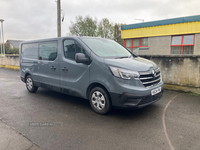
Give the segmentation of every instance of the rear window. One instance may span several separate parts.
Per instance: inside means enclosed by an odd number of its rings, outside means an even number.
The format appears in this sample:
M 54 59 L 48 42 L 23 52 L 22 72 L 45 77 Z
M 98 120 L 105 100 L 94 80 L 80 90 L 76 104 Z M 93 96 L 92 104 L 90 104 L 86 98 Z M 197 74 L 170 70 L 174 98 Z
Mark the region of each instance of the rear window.
M 38 59 L 38 43 L 33 43 L 29 44 L 22 44 L 22 46 L 21 53 L 24 58 L 34 59 Z

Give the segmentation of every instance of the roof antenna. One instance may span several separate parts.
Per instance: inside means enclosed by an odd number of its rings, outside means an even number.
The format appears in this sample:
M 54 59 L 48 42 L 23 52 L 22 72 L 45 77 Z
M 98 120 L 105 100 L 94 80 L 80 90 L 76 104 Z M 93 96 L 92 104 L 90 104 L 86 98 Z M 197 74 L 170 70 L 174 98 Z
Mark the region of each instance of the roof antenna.
M 83 36 L 79 33 L 78 32 L 74 27 L 74 31 L 81 37 Z

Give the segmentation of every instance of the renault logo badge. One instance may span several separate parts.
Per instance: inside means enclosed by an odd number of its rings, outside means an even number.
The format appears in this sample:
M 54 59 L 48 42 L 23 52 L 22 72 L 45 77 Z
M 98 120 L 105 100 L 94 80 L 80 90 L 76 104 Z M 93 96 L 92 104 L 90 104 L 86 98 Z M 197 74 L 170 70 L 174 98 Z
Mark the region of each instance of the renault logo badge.
M 152 74 L 154 79 L 156 77 L 156 73 L 155 70 L 152 69 Z

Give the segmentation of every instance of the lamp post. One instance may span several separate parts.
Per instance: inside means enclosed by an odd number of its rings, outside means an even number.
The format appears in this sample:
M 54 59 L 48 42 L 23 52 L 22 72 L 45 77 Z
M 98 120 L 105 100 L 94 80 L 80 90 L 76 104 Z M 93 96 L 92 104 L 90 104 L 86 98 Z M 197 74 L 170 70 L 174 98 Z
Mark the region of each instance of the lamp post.
M 4 40 L 3 27 L 3 21 L 5 20 L 1 19 L 0 18 L 1 26 L 1 43 L 2 41 L 1 48 L 1 53 L 4 57 L 5 55 L 5 51 L 4 44 Z M 2 48 L 3 45 L 3 50 Z

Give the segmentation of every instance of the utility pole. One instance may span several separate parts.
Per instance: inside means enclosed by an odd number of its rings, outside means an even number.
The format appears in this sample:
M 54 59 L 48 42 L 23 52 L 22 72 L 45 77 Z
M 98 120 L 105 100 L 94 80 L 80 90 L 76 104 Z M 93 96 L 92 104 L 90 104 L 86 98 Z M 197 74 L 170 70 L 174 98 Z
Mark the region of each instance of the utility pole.
M 57 36 L 60 37 L 61 37 L 61 7 L 60 0 L 57 0 Z
M 0 19 L 0 22 L 1 22 L 1 35 L 0 36 L 1 36 L 1 39 L 2 41 L 1 41 L 2 43 L 1 43 L 1 55 L 5 56 L 5 48 L 4 47 L 3 21 L 5 21 L 3 19 Z M 2 46 L 3 46 L 3 47 Z M 3 49 L 2 49 L 3 48 Z

